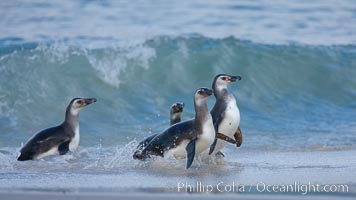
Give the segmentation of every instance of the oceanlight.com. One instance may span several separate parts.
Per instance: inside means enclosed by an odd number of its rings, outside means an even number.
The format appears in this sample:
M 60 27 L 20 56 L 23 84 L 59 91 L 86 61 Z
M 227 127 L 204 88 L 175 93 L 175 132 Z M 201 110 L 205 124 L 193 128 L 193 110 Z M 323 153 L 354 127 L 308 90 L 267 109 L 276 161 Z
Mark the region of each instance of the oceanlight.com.
M 325 185 L 313 183 L 303 184 L 297 182 L 292 183 L 294 184 L 287 184 L 283 185 L 275 184 L 268 184 L 261 181 L 255 184 L 245 185 L 239 185 L 234 182 L 230 183 L 220 182 L 216 184 L 207 184 L 198 181 L 193 184 L 181 182 L 177 184 L 177 192 L 200 193 L 229 193 L 233 192 L 240 193 L 275 193 L 297 193 L 302 195 L 306 195 L 310 193 L 345 193 L 349 192 L 349 185 L 323 184 Z

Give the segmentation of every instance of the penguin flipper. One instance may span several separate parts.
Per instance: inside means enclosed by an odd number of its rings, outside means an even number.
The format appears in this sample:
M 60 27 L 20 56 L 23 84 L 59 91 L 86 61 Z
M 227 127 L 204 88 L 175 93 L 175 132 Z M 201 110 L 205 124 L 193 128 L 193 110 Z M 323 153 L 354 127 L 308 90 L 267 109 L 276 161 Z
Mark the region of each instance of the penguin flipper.
M 64 155 L 64 154 L 68 153 L 69 149 L 69 145 L 70 141 L 67 141 L 63 143 L 58 146 L 58 150 L 60 155 Z
M 226 111 L 225 111 L 221 113 L 219 113 L 213 116 L 213 115 L 212 113 L 213 123 L 214 127 L 216 132 L 218 132 L 219 128 L 220 123 L 221 124 L 225 117 L 226 113 Z
M 217 139 L 215 137 L 215 139 L 211 146 L 210 145 L 209 154 L 210 156 L 213 152 L 217 143 Z
M 187 155 L 187 163 L 186 167 L 187 169 L 191 167 L 189 166 L 191 166 L 195 156 L 195 149 L 196 143 L 196 139 L 194 139 L 190 141 L 186 147 Z
M 214 155 L 216 156 L 225 157 L 225 155 L 220 151 L 219 151 Z
M 233 139 L 221 133 L 216 133 L 216 138 L 219 139 L 220 139 L 232 144 L 236 144 L 236 141 Z
M 222 114 L 218 114 L 216 115 L 212 114 L 213 122 L 215 123 L 213 123 L 216 133 L 217 133 L 219 129 L 219 125 L 221 122 L 224 116 L 224 113 L 220 113 Z M 211 146 L 210 145 L 209 154 L 210 156 L 213 152 L 217 143 L 217 137 L 215 137 L 215 139 Z M 214 113 L 213 111 L 212 113 Z M 214 111 L 214 108 L 213 109 Z
M 219 115 L 218 118 L 217 116 L 215 120 L 212 121 L 215 123 L 213 123 L 216 133 L 219 129 L 219 124 L 221 123 L 222 119 L 221 115 L 220 117 Z
M 236 141 L 236 146 L 239 147 L 240 147 L 243 141 L 243 137 L 242 133 L 240 129 L 240 128 L 239 126 L 236 132 L 235 131 L 234 137 Z

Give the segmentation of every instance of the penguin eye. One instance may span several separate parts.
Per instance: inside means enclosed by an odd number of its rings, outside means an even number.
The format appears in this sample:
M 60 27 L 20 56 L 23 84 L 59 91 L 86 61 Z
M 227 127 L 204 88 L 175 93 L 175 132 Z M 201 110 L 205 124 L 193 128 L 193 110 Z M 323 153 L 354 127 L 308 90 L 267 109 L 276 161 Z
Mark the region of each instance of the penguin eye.
M 83 104 L 83 102 L 84 101 L 81 100 L 77 101 L 77 104 Z
M 226 81 L 227 79 L 228 78 L 224 76 L 223 78 L 222 76 L 222 80 Z

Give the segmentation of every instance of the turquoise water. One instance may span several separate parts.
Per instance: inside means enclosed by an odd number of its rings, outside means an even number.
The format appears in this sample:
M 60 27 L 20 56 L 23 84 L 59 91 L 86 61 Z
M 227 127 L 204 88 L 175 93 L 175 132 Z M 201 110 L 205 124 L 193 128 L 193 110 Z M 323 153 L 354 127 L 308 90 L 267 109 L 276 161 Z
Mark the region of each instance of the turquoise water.
M 182 119 L 194 117 L 193 94 L 197 87 L 210 87 L 214 77 L 218 72 L 241 76 L 242 80 L 230 85 L 229 89 L 235 95 L 241 114 L 241 127 L 244 137 L 241 156 L 262 152 L 297 152 L 340 151 L 353 153 L 356 147 L 356 22 L 356 4 L 352 1 L 341 1 L 336 4 L 332 1 L 279 1 L 274 4 L 261 1 L 197 1 L 193 3 L 174 1 L 169 3 L 165 1 L 132 3 L 117 1 L 32 1 L 0 2 L 0 140 L 1 176 L 17 183 L 12 177 L 27 176 L 25 168 L 37 176 L 42 170 L 53 172 L 52 168 L 63 172 L 68 167 L 84 180 L 88 178 L 84 173 L 120 173 L 125 170 L 133 174 L 124 177 L 138 178 L 147 165 L 132 160 L 131 156 L 137 143 L 146 136 L 163 130 L 169 125 L 169 106 L 178 100 L 186 104 Z M 73 97 L 95 97 L 99 101 L 80 112 L 81 143 L 77 154 L 35 162 L 19 163 L 15 161 L 16 153 L 21 144 L 39 130 L 62 122 L 67 104 Z M 232 145 L 226 148 L 228 163 L 223 170 L 231 170 L 243 166 L 248 170 L 251 165 L 244 164 L 247 158 L 239 158 L 239 151 L 233 151 Z M 341 182 L 351 182 L 345 175 L 354 169 L 345 163 Z M 201 173 L 222 176 L 217 168 L 213 167 Z M 167 184 L 166 179 L 153 180 L 158 185 Z M 183 172 L 177 174 L 168 177 L 179 180 Z M 151 179 L 140 186 L 145 187 L 152 183 Z M 209 101 L 210 109 L 214 103 L 213 96 Z M 316 165 L 323 167 L 321 158 Z M 51 183 L 54 188 L 59 185 Z
M 10 52 L 1 54 L 0 70 L 1 74 L 1 110 L 0 121 L 2 133 L 0 146 L 18 146 L 39 129 L 59 123 L 64 119 L 64 110 L 71 98 L 78 97 L 96 97 L 98 102 L 82 111 L 80 118 L 83 146 L 101 145 L 108 146 L 123 144 L 163 130 L 169 122 L 169 107 L 173 102 L 182 101 L 186 103 L 183 118 L 188 119 L 194 115 L 192 98 L 195 88 L 205 86 L 210 87 L 214 76 L 221 72 L 243 76 L 241 81 L 230 85 L 230 90 L 236 97 L 241 113 L 241 127 L 245 135 L 245 148 L 277 149 L 292 148 L 308 149 L 317 147 L 346 148 L 355 148 L 356 106 L 356 69 L 356 45 L 322 46 L 292 45 L 270 45 L 238 40 L 234 38 L 213 39 L 199 36 L 184 38 L 159 37 L 131 47 L 101 48 L 88 49 L 83 47 L 77 47 L 62 43 L 22 45 L 12 46 Z M 209 100 L 210 108 L 214 102 L 214 97 Z M 10 50 L 4 46 L 3 51 Z

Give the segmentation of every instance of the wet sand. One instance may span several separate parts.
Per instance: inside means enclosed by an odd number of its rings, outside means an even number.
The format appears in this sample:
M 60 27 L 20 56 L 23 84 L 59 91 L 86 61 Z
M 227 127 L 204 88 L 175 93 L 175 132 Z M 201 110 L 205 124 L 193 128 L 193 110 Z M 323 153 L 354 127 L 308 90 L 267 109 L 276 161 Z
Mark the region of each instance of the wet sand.
M 353 163 L 356 159 L 356 151 L 352 150 L 334 151 L 285 152 L 277 151 L 268 151 L 268 152 L 240 150 L 234 154 L 235 149 L 226 149 L 226 162 L 222 165 L 203 165 L 199 167 L 195 166 L 189 170 L 161 161 L 142 166 L 134 161 L 128 161 L 129 165 L 124 165 L 122 160 L 118 163 L 112 163 L 111 168 L 105 168 L 101 165 L 97 165 L 83 169 L 81 165 L 75 165 L 85 161 L 81 159 L 72 163 L 53 161 L 39 161 L 31 163 L 9 163 L 14 166 L 10 171 L 0 173 L 0 199 L 8 200 L 15 199 L 100 199 L 104 200 L 109 199 L 155 199 L 211 199 L 224 197 L 224 199 L 236 198 L 244 199 L 349 199 L 356 196 L 356 167 Z M 309 184 L 322 186 L 329 185 L 347 185 L 347 191 L 341 191 L 341 187 L 336 192 L 304 190 Z M 271 190 L 274 184 L 280 188 L 276 191 L 268 191 L 267 186 Z M 287 191 L 280 190 L 282 186 L 295 187 Z M 98 160 L 105 165 L 105 160 Z
M 71 192 L 73 193 L 51 192 L 26 192 L 16 191 L 10 192 L 0 191 L 0 199 L 13 200 L 25 200 L 23 199 L 32 200 L 49 200 L 47 199 L 56 200 L 92 200 L 96 199 L 107 200 L 116 200 L 120 199 L 135 200 L 164 200 L 168 199 L 173 200 L 202 200 L 219 199 L 223 198 L 225 200 L 235 199 L 244 200 L 255 200 L 259 199 L 274 200 L 283 200 L 281 199 L 290 200 L 302 199 L 319 200 L 323 199 L 326 200 L 334 200 L 332 199 L 346 200 L 355 199 L 351 196 L 328 196 L 322 195 L 314 196 L 286 195 L 247 195 L 243 194 L 235 195 L 228 194 L 224 195 L 217 195 L 195 194 L 150 194 L 144 193 L 140 194 L 124 193 L 91 193 L 87 192 L 83 193 Z

